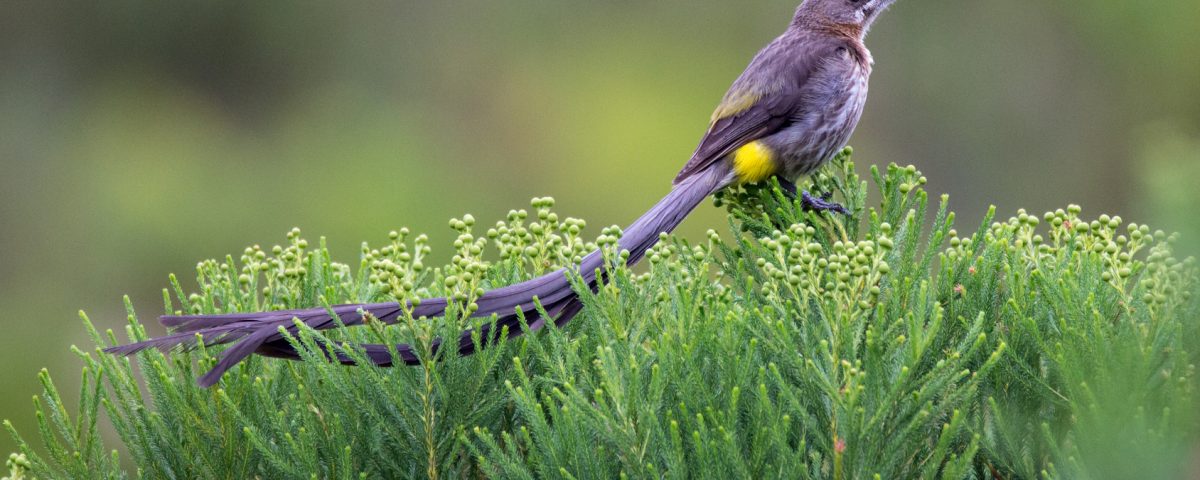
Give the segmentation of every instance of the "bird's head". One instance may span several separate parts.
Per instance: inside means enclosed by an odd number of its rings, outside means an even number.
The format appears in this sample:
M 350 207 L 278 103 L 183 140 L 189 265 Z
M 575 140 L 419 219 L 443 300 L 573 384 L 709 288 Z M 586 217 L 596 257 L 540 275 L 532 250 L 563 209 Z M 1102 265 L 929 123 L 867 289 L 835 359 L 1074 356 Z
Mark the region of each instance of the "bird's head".
M 860 27 L 862 32 L 866 31 L 881 12 L 897 0 L 805 0 L 797 9 L 793 24 L 799 25 L 803 24 L 822 23 L 844 25 L 849 25 Z

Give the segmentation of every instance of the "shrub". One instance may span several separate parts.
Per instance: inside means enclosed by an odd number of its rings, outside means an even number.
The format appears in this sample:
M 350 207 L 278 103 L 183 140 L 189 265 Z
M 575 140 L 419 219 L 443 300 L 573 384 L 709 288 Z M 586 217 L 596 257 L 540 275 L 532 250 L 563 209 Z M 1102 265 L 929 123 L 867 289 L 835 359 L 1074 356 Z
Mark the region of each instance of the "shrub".
M 199 389 L 192 380 L 215 362 L 213 350 L 141 354 L 134 360 L 100 354 L 97 349 L 119 342 L 111 331 L 102 335 L 82 316 L 97 346 L 75 352 L 85 365 L 79 407 L 70 414 L 48 372 L 40 373 L 45 391 L 34 401 L 43 448 L 37 450 L 9 426 L 22 451 L 9 462 L 14 476 L 73 478 L 144 476 L 154 478 L 835 478 L 1136 478 L 1181 476 L 1197 436 L 1196 362 L 1200 329 L 1195 262 L 1172 257 L 1173 237 L 1106 215 L 1087 221 L 1076 205 L 1037 217 L 1025 213 L 993 224 L 993 211 L 976 231 L 960 236 L 944 198 L 930 217 L 921 174 L 910 166 L 871 170 L 878 204 L 868 207 L 868 184 L 858 179 L 847 151 L 809 186 L 815 191 L 837 193 L 854 214 L 846 219 L 805 212 L 774 185 L 724 191 L 716 202 L 728 206 L 731 233 L 695 242 L 664 236 L 639 269 L 623 268 L 613 247 L 619 229 L 607 228 L 594 244 L 582 240 L 583 221 L 558 218 L 550 199 L 534 199 L 534 216 L 517 210 L 478 237 L 471 216 L 450 221 L 459 234 L 453 263 L 437 269 L 422 265 L 431 250 L 424 237 L 394 231 L 382 248 L 364 247 L 357 268 L 331 261 L 323 241 L 312 247 L 294 229 L 285 245 L 198 264 L 199 291 L 188 295 L 174 277 L 163 295 L 166 312 L 216 313 L 452 295 L 468 300 L 484 290 L 572 264 L 593 247 L 607 249 L 611 282 L 594 293 L 579 285 L 585 310 L 573 323 L 500 343 L 471 357 L 443 358 L 412 368 L 346 367 L 325 362 L 328 348 L 359 354 L 343 342 L 412 343 L 429 359 L 432 341 L 473 323 L 465 314 L 324 332 L 303 329 L 290 340 L 305 353 L 304 363 L 254 358 L 231 370 L 216 388 Z M 124 466 L 98 432 L 102 417 L 112 425 L 129 458 Z M 147 335 L 130 307 L 130 339 Z M 486 261 L 489 244 L 499 253 Z

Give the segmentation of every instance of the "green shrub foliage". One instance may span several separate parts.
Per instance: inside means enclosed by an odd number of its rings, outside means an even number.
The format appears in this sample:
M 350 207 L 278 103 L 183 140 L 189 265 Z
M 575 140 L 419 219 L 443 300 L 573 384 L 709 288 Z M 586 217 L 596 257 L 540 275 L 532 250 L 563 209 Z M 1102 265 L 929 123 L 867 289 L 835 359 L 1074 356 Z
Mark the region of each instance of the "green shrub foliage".
M 78 409 L 69 410 L 47 372 L 41 372 L 44 392 L 34 399 L 41 444 L 35 448 L 10 427 L 22 450 L 9 460 L 12 478 L 580 478 L 1166 478 L 1183 476 L 1197 432 L 1196 373 L 1199 305 L 1194 261 L 1173 258 L 1173 237 L 1106 215 L 1086 221 L 1076 205 L 1037 217 L 1023 212 L 1005 221 L 988 220 L 965 236 L 957 231 L 945 199 L 930 213 L 922 175 L 912 167 L 871 168 L 873 188 L 857 177 L 847 151 L 808 188 L 837 194 L 854 213 L 849 219 L 805 212 L 774 184 L 724 192 L 715 201 L 729 209 L 730 233 L 689 240 L 665 236 L 637 269 L 621 268 L 617 228 L 606 228 L 595 242 L 584 241 L 582 220 L 558 218 L 551 199 L 534 199 L 532 215 L 521 209 L 485 231 L 469 216 L 449 222 L 459 234 L 452 263 L 437 269 L 424 265 L 431 250 L 425 237 L 397 230 L 382 247 L 365 246 L 355 267 L 331 261 L 323 242 L 311 245 L 294 229 L 285 245 L 198 264 L 198 291 L 189 295 L 174 277 L 163 295 L 166 312 L 214 313 L 453 295 L 466 306 L 443 319 L 407 318 L 397 324 L 318 332 L 303 329 L 291 340 L 306 353 L 303 363 L 254 358 L 233 369 L 214 389 L 199 389 L 192 380 L 214 363 L 214 350 L 141 354 L 133 360 L 101 354 L 97 349 L 123 341 L 83 320 L 97 345 L 75 352 L 84 364 Z M 413 368 L 347 367 L 327 362 L 325 348 L 356 354 L 352 342 L 415 343 L 429 360 L 432 340 L 471 325 L 469 301 L 483 291 L 573 264 L 594 247 L 607 250 L 612 282 L 593 293 L 581 287 L 585 311 L 570 324 L 504 342 L 470 357 L 448 357 Z M 129 338 L 147 337 L 130 307 Z M 111 424 L 117 438 L 102 438 L 100 424 Z

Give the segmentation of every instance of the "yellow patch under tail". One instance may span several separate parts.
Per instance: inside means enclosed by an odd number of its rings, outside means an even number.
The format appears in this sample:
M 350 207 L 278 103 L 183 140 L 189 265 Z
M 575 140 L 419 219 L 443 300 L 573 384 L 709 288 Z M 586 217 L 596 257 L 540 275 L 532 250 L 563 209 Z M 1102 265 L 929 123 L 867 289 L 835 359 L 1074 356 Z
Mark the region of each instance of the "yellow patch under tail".
M 774 175 L 776 171 L 776 165 L 774 161 L 774 154 L 769 147 L 759 141 L 753 141 L 737 149 L 733 156 L 733 169 L 741 183 L 750 183 L 762 181 Z

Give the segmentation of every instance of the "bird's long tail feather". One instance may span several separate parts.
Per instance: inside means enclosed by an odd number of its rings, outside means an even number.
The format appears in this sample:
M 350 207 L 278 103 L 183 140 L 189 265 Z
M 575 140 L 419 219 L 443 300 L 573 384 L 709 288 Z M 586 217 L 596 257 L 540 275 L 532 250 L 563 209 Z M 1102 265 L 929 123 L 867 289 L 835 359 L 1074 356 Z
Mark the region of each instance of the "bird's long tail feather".
M 349 326 L 362 325 L 365 314 L 388 323 L 395 323 L 404 311 L 397 302 L 339 305 L 329 309 L 322 307 L 264 312 L 160 317 L 161 323 L 173 330 L 172 334 L 135 343 L 107 348 L 106 352 L 128 356 L 153 347 L 164 351 L 181 346 L 190 349 L 198 339 L 206 345 L 237 342 L 225 351 L 216 365 L 197 381 L 203 387 L 214 385 L 225 372 L 253 353 L 280 358 L 299 359 L 299 354 L 279 330 L 281 326 L 294 335 L 297 319 L 313 329 L 320 330 L 334 328 L 340 323 Z M 476 301 L 475 317 L 497 316 L 496 320 L 478 327 L 479 345 L 485 346 L 500 340 L 501 335 L 512 337 L 522 334 L 521 321 L 527 321 L 529 331 L 539 330 L 550 318 L 560 326 L 571 320 L 583 307 L 564 268 L 537 278 L 485 292 Z M 704 198 L 729 184 L 733 178 L 725 162 L 719 162 L 679 183 L 667 195 L 626 229 L 618 244 L 621 249 L 629 251 L 628 265 L 634 264 L 658 241 L 660 234 L 671 232 Z M 363 344 L 356 346 L 376 365 L 387 366 L 393 364 L 393 348 L 404 364 L 417 365 L 421 360 L 410 345 Z M 590 289 L 605 281 L 603 275 L 597 280 L 597 271 L 603 264 L 602 252 L 596 251 L 586 256 L 578 267 L 578 273 Z M 448 301 L 444 298 L 422 299 L 416 306 L 408 305 L 414 318 L 439 316 L 445 313 Z M 460 333 L 456 348 L 460 355 L 471 355 L 476 347 L 472 329 Z M 337 354 L 337 361 L 348 364 L 356 363 L 349 355 Z M 441 347 L 442 339 L 434 342 L 435 351 Z M 541 311 L 547 313 L 549 318 L 542 318 Z

